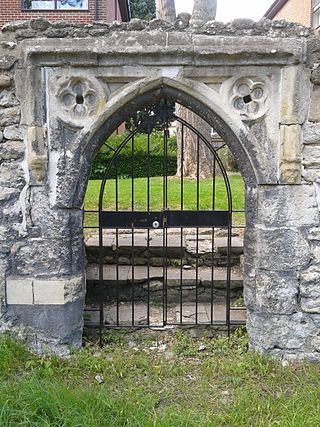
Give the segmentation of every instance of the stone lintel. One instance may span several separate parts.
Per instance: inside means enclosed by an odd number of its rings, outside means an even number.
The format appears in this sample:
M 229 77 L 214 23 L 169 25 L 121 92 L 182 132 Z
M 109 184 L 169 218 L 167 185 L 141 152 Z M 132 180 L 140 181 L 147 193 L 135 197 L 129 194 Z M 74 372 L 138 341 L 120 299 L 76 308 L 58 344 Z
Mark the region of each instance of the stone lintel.
M 82 39 L 38 39 L 36 44 L 29 40 L 22 41 L 20 45 L 24 53 L 24 65 L 32 63 L 53 66 L 61 66 L 61 60 L 71 66 L 79 65 L 88 67 L 99 66 L 114 56 L 121 64 L 121 58 L 125 59 L 123 65 L 127 65 L 131 56 L 139 56 L 139 63 L 146 60 L 159 63 L 159 55 L 161 55 L 161 64 L 166 63 L 166 59 L 172 61 L 179 52 L 180 56 L 177 59 L 179 63 L 184 62 L 191 65 L 195 57 L 209 57 L 214 61 L 226 65 L 226 62 L 241 64 L 246 63 L 262 65 L 262 63 L 284 65 L 300 63 L 305 44 L 304 40 L 281 39 L 281 43 L 276 39 L 269 37 L 261 37 L 249 36 L 241 38 L 226 36 L 195 35 L 178 32 L 152 32 L 116 32 L 107 37 L 94 39 L 90 38 Z M 185 56 L 185 60 L 181 57 L 181 53 Z

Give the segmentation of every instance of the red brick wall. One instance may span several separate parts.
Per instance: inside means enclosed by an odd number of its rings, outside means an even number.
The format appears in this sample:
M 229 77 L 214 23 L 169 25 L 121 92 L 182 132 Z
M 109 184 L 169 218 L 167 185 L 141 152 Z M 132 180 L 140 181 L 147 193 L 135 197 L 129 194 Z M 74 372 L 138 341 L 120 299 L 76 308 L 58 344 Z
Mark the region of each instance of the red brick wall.
M 6 23 L 19 20 L 26 20 L 41 17 L 53 21 L 65 20 L 70 22 L 91 23 L 95 20 L 95 0 L 89 0 L 89 11 L 77 11 L 73 10 L 59 11 L 50 11 L 46 10 L 42 11 L 21 11 L 21 0 L 0 0 L 0 28 Z M 115 13 L 114 0 L 98 0 L 99 20 L 111 22 L 115 20 Z M 120 12 L 118 7 L 117 15 L 119 20 L 121 20 Z
M 307 26 L 311 26 L 312 8 L 312 0 L 289 0 L 275 16 L 273 19 L 278 20 L 284 19 L 288 21 L 295 22 Z

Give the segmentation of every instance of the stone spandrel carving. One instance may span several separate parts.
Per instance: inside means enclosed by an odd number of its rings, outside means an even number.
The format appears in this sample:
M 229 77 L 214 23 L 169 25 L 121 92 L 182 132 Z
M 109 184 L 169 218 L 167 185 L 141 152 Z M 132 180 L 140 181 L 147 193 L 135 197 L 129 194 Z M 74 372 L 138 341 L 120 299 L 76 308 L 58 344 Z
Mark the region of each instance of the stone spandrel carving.
M 78 124 L 85 118 L 95 117 L 102 105 L 104 105 L 108 98 L 109 94 L 106 94 L 104 89 L 96 78 L 92 77 L 88 78 L 81 75 L 73 75 L 72 77 L 68 76 L 63 76 L 57 79 L 56 82 L 58 89 L 56 93 L 57 114 L 69 123 L 74 122 Z
M 92 115 L 96 111 L 99 100 L 98 92 L 85 78 L 74 77 L 70 81 L 63 84 L 58 93 L 58 97 L 61 103 L 64 112 L 68 113 L 76 118 L 81 118 Z
M 230 102 L 232 107 L 239 113 L 242 120 L 248 122 L 254 121 L 264 116 L 268 110 L 268 90 L 264 82 L 251 78 L 240 78 L 232 85 L 231 90 Z

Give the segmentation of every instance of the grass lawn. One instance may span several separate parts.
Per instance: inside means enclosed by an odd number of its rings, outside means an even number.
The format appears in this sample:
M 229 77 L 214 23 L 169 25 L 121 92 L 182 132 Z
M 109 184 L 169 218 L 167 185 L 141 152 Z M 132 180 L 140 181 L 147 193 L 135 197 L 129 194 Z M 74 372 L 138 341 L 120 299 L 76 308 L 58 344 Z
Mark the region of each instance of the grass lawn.
M 315 427 L 320 425 L 320 364 L 290 365 L 283 368 L 279 362 L 247 351 L 247 337 L 241 330 L 228 341 L 227 338 L 194 340 L 178 332 L 158 343 L 146 334 L 132 335 L 128 339 L 115 332 L 106 336 L 104 349 L 91 345 L 66 360 L 33 356 L 19 344 L 7 338 L 0 338 L 0 427 L 7 427 L 119 427 L 123 426 L 142 427 L 234 427 L 249 426 Z
M 233 210 L 244 210 L 244 185 L 243 180 L 240 174 L 236 174 L 229 177 L 232 192 Z M 161 210 L 163 206 L 163 179 L 160 177 L 154 177 L 150 179 L 150 206 L 151 210 Z M 119 210 L 131 210 L 132 200 L 132 183 L 131 179 L 119 179 L 118 184 L 119 188 L 118 203 Z M 138 178 L 134 180 L 134 204 L 135 210 L 147 210 L 147 178 Z M 181 207 L 181 182 L 179 178 L 169 177 L 168 182 L 168 208 L 174 210 L 179 210 Z M 200 181 L 199 196 L 199 209 L 208 210 L 212 209 L 213 203 L 213 185 L 211 179 L 204 179 Z M 186 179 L 184 183 L 184 209 L 188 210 L 193 210 L 197 208 L 197 185 L 196 180 Z M 98 208 L 98 203 L 101 180 L 90 180 L 88 186 L 85 203 L 85 209 L 90 210 L 94 210 Z M 216 177 L 215 194 L 215 209 L 222 210 L 227 209 L 227 201 L 225 185 L 222 177 Z M 116 180 L 109 180 L 106 186 L 104 207 L 108 210 L 115 210 L 116 206 Z M 97 214 L 86 214 L 85 226 L 97 226 Z M 244 213 L 234 213 L 234 223 L 241 225 L 244 223 Z

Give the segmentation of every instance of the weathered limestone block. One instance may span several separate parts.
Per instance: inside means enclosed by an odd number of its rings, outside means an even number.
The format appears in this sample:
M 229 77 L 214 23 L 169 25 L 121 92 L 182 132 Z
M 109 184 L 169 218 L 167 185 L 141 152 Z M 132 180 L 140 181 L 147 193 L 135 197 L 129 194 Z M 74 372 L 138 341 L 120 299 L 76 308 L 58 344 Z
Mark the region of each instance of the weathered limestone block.
M 14 32 L 18 30 L 19 29 L 25 29 L 29 27 L 29 22 L 31 21 L 26 20 L 24 21 L 16 21 L 5 24 L 2 28 L 2 32 Z
M 11 69 L 13 66 L 18 60 L 18 59 L 16 56 L 12 55 L 4 55 L 0 56 L 0 70 L 6 71 Z
M 20 202 L 19 200 L 14 203 L 10 204 L 9 204 L 2 210 L 2 214 L 1 216 L 7 221 L 11 223 L 16 222 L 14 223 L 21 222 L 22 220 L 22 207 Z
M 3 134 L 4 138 L 8 140 L 23 140 L 22 130 L 16 125 L 12 125 L 14 126 L 8 126 L 4 129 Z
M 301 180 L 301 126 L 300 125 L 281 125 L 280 128 L 280 165 L 279 163 L 280 171 L 280 182 L 283 184 L 299 184 Z
M 320 122 L 320 86 L 316 85 L 313 88 L 311 98 L 311 103 L 310 107 L 309 118 L 308 118 L 310 122 Z
M 6 285 L 7 305 L 62 305 L 74 302 L 84 297 L 85 289 L 85 281 L 83 275 L 70 278 L 58 279 L 53 278 L 40 280 L 31 278 L 31 279 L 23 277 L 8 277 L 6 281 Z
M 7 160 L 16 160 L 20 159 L 24 156 L 25 152 L 25 147 L 23 142 L 21 141 L 8 141 L 8 142 L 1 144 L 0 155 L 0 161 Z
M 28 164 L 30 172 L 30 176 L 31 184 L 40 185 L 42 184 L 47 171 L 48 165 L 48 155 L 46 145 L 46 133 L 44 127 L 32 126 L 27 129 L 28 160 Z
M 320 145 L 313 144 L 311 145 L 305 145 L 303 149 L 303 164 L 304 168 L 309 169 L 320 169 Z
M 273 315 L 265 313 L 258 313 L 248 310 L 247 315 L 248 319 L 247 323 L 250 339 L 250 345 L 252 349 L 262 353 L 266 351 L 271 355 L 274 351 L 276 355 L 281 356 L 286 360 L 286 355 L 299 352 L 311 353 L 313 349 L 309 343 L 318 333 L 318 328 L 313 321 L 307 314 L 297 313 L 290 315 Z
M 83 272 L 84 264 L 84 255 L 83 236 L 71 240 L 63 239 L 41 239 L 39 238 L 29 239 L 28 244 L 24 242 L 18 242 L 13 245 L 11 253 L 12 259 L 12 274 L 21 276 L 48 277 L 79 274 Z
M 43 189 L 43 187 L 35 187 L 31 189 L 31 196 L 30 198 L 32 225 L 40 228 L 42 237 L 47 238 L 59 238 L 57 239 L 69 238 L 74 235 L 77 235 L 82 228 L 83 220 L 83 213 L 81 209 L 64 209 L 50 206 L 50 202 L 48 196 Z
M 50 27 L 50 25 L 51 25 L 49 21 L 42 18 L 37 18 L 30 20 L 29 24 L 32 29 L 38 31 L 43 31 Z
M 255 311 L 259 312 L 275 314 L 292 314 L 297 311 L 298 305 L 298 279 L 296 271 L 287 271 L 279 272 L 275 271 L 257 270 L 256 273 L 256 292 Z
M 275 228 L 271 229 L 258 229 L 257 232 L 259 256 L 256 262 L 258 267 L 262 269 L 266 269 L 276 271 L 295 269 L 302 269 L 310 263 L 311 259 L 311 250 L 307 241 L 302 236 L 298 230 L 286 228 Z
M 267 227 L 296 227 L 310 225 L 318 225 L 320 220 L 316 191 L 314 185 L 294 185 L 290 186 L 284 185 L 276 186 L 260 186 L 258 192 L 258 218 L 261 224 Z
M 319 181 L 320 173 L 320 168 L 307 168 L 303 167 L 302 170 L 302 176 L 303 180 L 310 183 L 315 183 L 313 182 Z
M 62 305 L 64 302 L 64 283 L 60 281 L 55 282 L 47 280 L 35 280 L 33 284 L 34 286 L 34 304 L 57 305 Z
M 320 265 L 313 265 L 310 267 L 300 275 L 300 285 L 301 307 L 302 311 L 310 313 L 320 313 Z
M 0 250 L 0 317 L 5 308 L 6 302 L 6 277 L 9 265 L 8 256 L 7 256 L 9 251 L 5 244 L 2 244 Z M 1 325 L 0 328 L 1 330 Z
M 18 107 L 11 107 L 9 108 L 0 108 L 0 122 L 2 127 L 4 127 L 17 124 L 20 122 L 20 108 Z
M 303 128 L 303 143 L 306 144 L 320 144 L 320 124 L 316 123 L 307 123 Z
M 310 91 L 310 74 L 308 73 L 299 66 L 291 66 L 283 68 L 282 75 L 281 106 L 280 117 L 280 123 L 284 125 L 294 125 L 298 124 L 302 125 L 306 119 L 309 107 L 309 99 L 304 95 Z
M 21 166 L 21 163 L 17 161 L 18 162 L 4 162 L 0 164 L 0 186 L 5 187 L 17 188 L 22 189 L 25 185 L 25 173 Z M 1 144 L 1 148 L 2 146 L 4 144 Z
M 135 31 L 139 31 L 145 29 L 147 25 L 147 22 L 144 20 L 139 19 L 135 18 L 132 18 L 128 24 L 128 30 Z
M 82 344 L 83 314 L 83 304 L 81 300 L 63 305 L 10 305 L 6 307 L 6 318 L 10 319 L 14 319 L 14 324 L 9 326 L 6 330 L 25 338 L 32 350 L 41 354 L 55 354 L 61 356 L 69 356 L 71 348 L 80 349 Z
M 18 30 L 15 35 L 17 41 L 20 41 L 24 39 L 28 39 L 35 38 L 37 35 L 37 31 L 30 29 L 26 29 L 24 30 Z
M 311 241 L 320 241 L 320 225 L 319 227 L 315 227 L 308 230 L 308 239 Z
M 6 90 L 2 90 L 0 93 L 0 107 L 6 107 L 4 108 L 13 107 L 19 105 L 19 102 L 15 96 L 11 91 Z
M 17 43 L 13 42 L 14 41 L 9 41 L 5 40 L 5 41 L 0 42 L 0 47 L 2 47 L 9 50 L 13 50 L 17 47 Z
M 149 23 L 149 27 L 151 31 L 156 30 L 164 31 L 167 30 L 172 31 L 174 28 L 173 24 L 172 24 L 169 22 L 162 19 L 159 19 L 155 18 L 157 19 L 152 19 Z
M 33 304 L 33 283 L 31 279 L 25 278 L 17 279 L 7 278 L 6 283 L 6 303 L 10 305 L 15 304 L 25 305 L 29 305 Z
M 2 89 L 10 87 L 11 83 L 11 77 L 5 74 L 0 73 L 0 89 Z
M 20 190 L 16 188 L 6 187 L 1 187 L 0 190 L 0 207 L 3 208 L 6 204 L 12 202 L 10 201 L 15 201 L 18 199 L 20 192 Z

